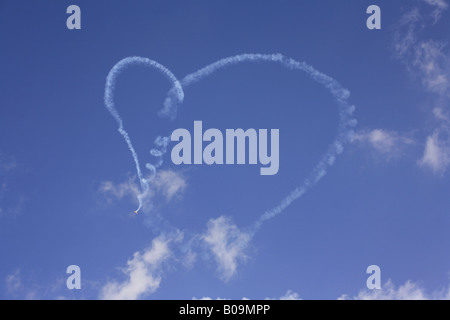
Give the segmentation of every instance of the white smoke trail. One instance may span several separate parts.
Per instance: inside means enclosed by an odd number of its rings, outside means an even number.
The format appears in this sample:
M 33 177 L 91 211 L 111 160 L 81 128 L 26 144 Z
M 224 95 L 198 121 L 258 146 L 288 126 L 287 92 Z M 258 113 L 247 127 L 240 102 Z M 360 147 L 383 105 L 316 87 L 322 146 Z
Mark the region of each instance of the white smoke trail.
M 352 116 L 355 108 L 347 102 L 350 95 L 349 91 L 341 86 L 335 79 L 321 72 L 304 62 L 299 62 L 280 54 L 241 54 L 221 59 L 197 71 L 186 76 L 180 81 L 165 67 L 150 59 L 138 57 L 131 57 L 123 59 L 114 66 L 108 75 L 105 93 L 105 104 L 107 108 L 119 124 L 119 131 L 125 139 L 135 161 L 138 177 L 141 183 L 142 193 L 138 198 L 141 206 L 141 200 L 148 188 L 148 184 L 141 171 L 138 158 L 127 132 L 123 128 L 123 122 L 113 102 L 113 94 L 116 78 L 125 68 L 132 64 L 140 64 L 154 68 L 163 73 L 174 85 L 169 91 L 164 103 L 164 107 L 158 114 L 174 119 L 177 113 L 177 109 L 184 99 L 184 90 L 189 86 L 199 81 L 221 69 L 244 62 L 269 62 L 279 64 L 291 70 L 303 71 L 329 91 L 335 99 L 339 107 L 339 122 L 337 136 L 309 175 L 302 184 L 293 190 L 274 207 L 264 212 L 251 228 L 252 235 L 260 228 L 263 223 L 279 214 L 293 202 L 304 194 L 312 187 L 319 182 L 322 177 L 326 175 L 327 169 L 333 165 L 336 158 L 343 150 L 343 145 L 350 140 L 353 133 L 352 128 L 356 125 L 356 121 Z M 160 149 L 153 149 L 149 152 L 154 156 L 159 158 L 158 162 L 154 165 L 148 163 L 146 167 L 155 175 L 157 169 L 162 163 L 162 156 L 166 153 L 169 137 L 158 137 L 154 142 Z
M 353 128 L 356 124 L 356 120 L 352 117 L 355 107 L 348 104 L 347 100 L 350 95 L 349 91 L 341 86 L 339 82 L 327 75 L 318 71 L 311 66 L 304 62 L 298 62 L 292 59 L 279 54 L 241 54 L 235 56 L 224 58 L 186 76 L 181 80 L 181 84 L 184 89 L 219 70 L 229 66 L 245 62 L 270 62 L 280 64 L 289 69 L 302 71 L 309 75 L 312 79 L 325 87 L 332 95 L 335 99 L 339 107 L 339 120 L 338 131 L 336 137 L 325 153 L 310 174 L 301 185 L 293 190 L 274 207 L 264 212 L 250 229 L 250 234 L 254 235 L 264 222 L 278 215 L 284 210 L 294 201 L 299 198 L 320 181 L 321 178 L 326 175 L 328 168 L 333 165 L 336 158 L 343 150 L 343 145 L 350 140 L 353 134 Z M 174 86 L 169 92 L 164 104 L 164 108 L 160 112 L 161 115 L 168 116 L 175 119 L 180 100 L 173 100 L 178 89 Z
M 115 64 L 108 74 L 106 81 L 104 99 L 105 106 L 118 123 L 118 130 L 125 140 L 134 160 L 138 177 L 141 185 L 141 194 L 138 195 L 139 205 L 137 212 L 142 208 L 142 201 L 149 189 L 148 181 L 144 177 L 141 170 L 137 153 L 136 152 L 129 136 L 123 125 L 123 121 L 114 103 L 114 91 L 116 82 L 119 75 L 127 68 L 132 65 L 139 65 L 155 69 L 164 75 L 172 84 L 172 99 L 176 99 L 176 103 L 182 103 L 184 97 L 184 93 L 179 81 L 171 71 L 164 66 L 153 60 L 147 58 L 134 56 L 136 57 L 127 57 Z M 157 139 L 157 145 L 162 146 L 164 151 L 167 145 L 167 141 L 163 138 L 160 140 Z M 146 166 L 153 174 L 157 171 L 153 165 L 148 163 Z

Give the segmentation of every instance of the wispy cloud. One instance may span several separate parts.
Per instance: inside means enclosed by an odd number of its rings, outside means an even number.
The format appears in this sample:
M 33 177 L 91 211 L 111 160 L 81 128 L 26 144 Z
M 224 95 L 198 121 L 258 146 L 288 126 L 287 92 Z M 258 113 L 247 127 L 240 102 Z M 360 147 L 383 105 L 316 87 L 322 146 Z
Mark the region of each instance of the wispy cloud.
M 417 284 L 409 280 L 404 283 L 404 284 L 397 287 L 393 284 L 391 280 L 388 280 L 384 286 L 380 289 L 369 290 L 365 289 L 360 291 L 357 296 L 351 297 L 345 294 L 338 298 L 341 300 L 446 300 L 450 299 L 450 286 L 449 288 L 431 293 L 427 293 L 426 290 Z
M 432 15 L 435 21 L 435 22 L 440 19 L 442 12 L 446 10 L 448 7 L 448 5 L 446 1 L 442 0 L 421 0 L 423 1 L 434 8 Z
M 161 280 L 162 268 L 163 264 L 169 260 L 172 256 L 172 252 L 170 248 L 170 243 L 181 241 L 183 235 L 179 233 L 166 236 L 160 236 L 154 239 L 150 247 L 140 252 L 135 252 L 132 258 L 127 262 L 127 266 L 123 271 L 126 277 L 123 281 L 110 280 L 101 288 L 100 298 L 108 300 L 133 300 L 141 298 L 154 292 L 159 288 Z
M 0 217 L 4 216 L 13 217 L 20 215 L 23 211 L 26 200 L 25 196 L 20 194 L 11 192 L 9 189 L 11 176 L 13 176 L 18 166 L 18 165 L 14 157 L 10 156 L 6 156 L 0 152 Z M 9 204 L 5 204 L 5 200 L 7 196 Z
M 167 201 L 171 201 L 174 196 L 178 195 L 186 189 L 187 185 L 185 178 L 180 174 L 174 171 L 168 170 L 160 170 L 157 174 L 155 179 L 153 183 L 155 187 L 156 191 L 163 195 Z
M 446 170 L 450 163 L 450 143 L 446 140 L 440 138 L 440 130 L 436 130 L 433 134 L 427 137 L 426 145 L 423 156 L 419 161 L 419 165 L 431 168 L 432 171 L 436 173 L 442 173 Z
M 291 291 L 293 290 L 288 290 L 283 296 L 278 299 L 281 300 L 301 300 L 301 299 L 298 293 Z
M 127 181 L 116 184 L 111 181 L 103 181 L 100 186 L 99 191 L 105 195 L 112 196 L 117 199 L 121 200 L 125 197 L 132 196 L 136 196 L 141 191 L 135 181 L 135 177 L 129 177 Z
M 291 290 L 288 290 L 284 295 L 278 298 L 266 298 L 263 300 L 302 300 L 299 295 L 299 294 Z M 231 300 L 229 299 L 224 298 L 216 297 L 218 298 L 214 298 L 207 296 L 205 296 L 199 299 L 195 297 L 191 299 L 194 300 Z M 246 297 L 244 297 L 240 300 L 252 300 Z
M 207 232 L 201 237 L 213 254 L 218 265 L 218 270 L 220 278 L 225 281 L 229 280 L 236 274 L 238 263 L 245 261 L 247 257 L 246 250 L 251 239 L 250 234 L 240 231 L 236 225 L 228 217 L 222 216 L 218 218 L 210 220 L 207 225 Z
M 24 300 L 54 299 L 64 298 L 61 294 L 62 292 L 66 292 L 65 280 L 62 276 L 49 282 L 44 285 L 38 284 L 34 281 L 34 277 L 31 277 L 21 270 L 21 268 L 17 268 L 17 269 L 5 277 L 5 288 L 9 298 Z
M 352 138 L 352 142 L 364 146 L 368 146 L 384 157 L 388 160 L 399 157 L 404 151 L 406 147 L 415 143 L 415 141 L 408 135 L 402 135 L 397 132 L 381 129 L 375 129 L 371 130 L 361 130 L 355 133 Z
M 150 211 L 154 206 L 155 197 L 160 196 L 164 201 L 168 202 L 181 195 L 187 186 L 186 178 L 181 173 L 170 170 L 159 170 L 154 178 L 148 179 L 148 188 L 144 194 L 141 193 L 141 189 L 136 180 L 136 177 L 130 176 L 126 181 L 119 183 L 114 183 L 111 181 L 104 181 L 100 184 L 99 191 L 106 196 L 108 202 L 112 202 L 113 199 L 121 200 L 128 197 L 131 201 L 135 201 L 139 196 L 144 204 L 143 211 Z
M 417 162 L 423 167 L 429 167 L 435 173 L 443 174 L 450 164 L 450 142 L 446 138 L 450 130 L 450 123 L 448 115 L 448 111 L 450 104 L 450 53 L 447 42 L 423 37 L 424 29 L 437 23 L 441 17 L 443 12 L 449 8 L 446 0 L 421 0 L 426 6 L 415 7 L 403 15 L 397 26 L 394 37 L 394 54 L 397 59 L 402 62 L 414 77 L 419 78 L 425 90 L 436 95 L 435 105 L 431 109 L 431 116 L 437 122 L 432 134 L 428 134 L 424 148 L 423 157 Z
M 17 167 L 17 163 L 14 157 L 6 157 L 2 156 L 4 157 L 0 157 L 0 172 L 4 174 L 7 173 L 8 173 Z
M 206 296 L 205 296 L 201 298 L 199 298 L 193 297 L 192 300 L 204 300 L 208 301 L 213 300 L 219 300 L 217 301 L 224 300 L 230 300 L 232 299 L 228 299 L 220 298 L 221 297 L 214 298 Z M 244 297 L 243 300 L 245 300 Z
M 299 295 L 299 294 L 291 290 L 287 290 L 287 291 L 285 294 L 278 298 L 265 298 L 265 300 L 302 300 Z
M 396 287 L 390 279 L 381 288 L 372 290 L 366 289 L 360 290 L 356 296 L 351 296 L 345 293 L 336 299 L 340 300 L 450 300 L 450 286 L 429 293 L 422 287 L 416 283 L 410 280 L 406 281 L 403 285 Z M 299 294 L 289 289 L 284 295 L 278 298 L 265 298 L 265 300 L 302 300 Z M 206 296 L 199 300 L 228 300 L 223 298 L 213 298 Z M 248 298 L 241 298 L 244 300 L 248 300 Z
M 6 276 L 5 280 L 6 288 L 9 294 L 15 295 L 22 287 L 22 283 L 20 275 L 20 269 L 17 269 L 12 273 Z
M 448 95 L 449 84 L 449 58 L 445 50 L 447 45 L 442 42 L 433 40 L 429 40 L 419 41 L 415 44 L 414 48 L 412 64 L 417 68 L 421 75 L 422 82 L 425 88 L 429 91 L 443 96 Z

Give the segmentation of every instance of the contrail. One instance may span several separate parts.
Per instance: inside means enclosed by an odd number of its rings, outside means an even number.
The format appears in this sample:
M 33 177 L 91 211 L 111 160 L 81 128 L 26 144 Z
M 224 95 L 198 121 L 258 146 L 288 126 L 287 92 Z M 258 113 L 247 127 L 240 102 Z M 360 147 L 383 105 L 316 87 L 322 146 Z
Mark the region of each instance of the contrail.
M 331 93 L 339 107 L 339 123 L 336 137 L 304 182 L 293 190 L 274 207 L 264 212 L 252 226 L 249 233 L 254 234 L 264 222 L 278 215 L 294 201 L 299 198 L 320 181 L 322 177 L 326 175 L 328 168 L 332 166 L 336 158 L 343 150 L 343 145 L 351 139 L 356 121 L 353 117 L 354 107 L 347 102 L 350 95 L 349 91 L 341 86 L 341 84 L 331 77 L 317 70 L 305 62 L 299 62 L 280 54 L 240 54 L 219 60 L 186 76 L 180 81 L 164 66 L 150 59 L 139 57 L 129 57 L 118 62 L 110 71 L 107 78 L 105 93 L 105 104 L 107 108 L 119 124 L 118 130 L 124 138 L 135 162 L 137 174 L 141 184 L 142 194 L 138 195 L 140 210 L 142 203 L 142 198 L 148 190 L 148 181 L 143 177 L 140 167 L 138 158 L 127 132 L 123 129 L 123 122 L 114 104 L 114 88 L 116 79 L 125 68 L 133 64 L 146 66 L 157 69 L 172 82 L 173 86 L 169 91 L 165 100 L 163 109 L 158 113 L 162 116 L 166 116 L 172 119 L 176 118 L 178 108 L 184 100 L 184 89 L 221 69 L 244 62 L 267 62 L 276 63 L 291 70 L 305 72 L 315 81 L 322 85 Z M 169 137 L 158 137 L 154 142 L 160 149 L 153 149 L 149 152 L 160 159 L 155 165 L 147 163 L 146 166 L 154 176 L 158 167 L 162 164 L 162 156 L 166 153 Z
M 252 237 L 265 221 L 266 221 L 278 215 L 294 201 L 299 198 L 320 181 L 322 177 L 326 175 L 328 168 L 332 166 L 336 158 L 343 150 L 343 145 L 350 140 L 353 134 L 353 128 L 357 123 L 353 116 L 355 107 L 347 102 L 350 95 L 349 91 L 341 86 L 341 84 L 331 77 L 315 69 L 311 66 L 304 62 L 299 62 L 280 54 L 242 54 L 221 59 L 197 71 L 186 76 L 181 80 L 181 84 L 184 89 L 221 69 L 244 62 L 269 62 L 279 64 L 291 70 L 295 70 L 302 71 L 309 75 L 312 79 L 322 85 L 331 93 L 339 107 L 339 123 L 336 137 L 320 160 L 309 175 L 302 184 L 293 190 L 274 207 L 264 212 L 260 217 L 250 228 L 249 233 Z M 169 92 L 164 104 L 164 108 L 160 111 L 160 115 L 168 116 L 173 120 L 176 116 L 178 107 L 180 104 L 180 99 L 175 99 L 177 96 L 178 88 L 174 86 Z
M 136 57 L 127 57 L 115 64 L 108 74 L 106 81 L 104 99 L 105 106 L 118 123 L 118 130 L 125 140 L 134 160 L 138 177 L 141 185 L 142 193 L 138 195 L 139 205 L 137 212 L 141 209 L 143 197 L 145 196 L 149 188 L 148 181 L 144 177 L 141 170 L 138 157 L 128 134 L 123 125 L 123 121 L 114 103 L 114 91 L 116 82 L 119 75 L 127 68 L 132 65 L 139 65 L 155 69 L 164 75 L 173 85 L 171 92 L 172 94 L 171 98 L 176 100 L 178 104 L 182 103 L 184 96 L 183 88 L 178 80 L 175 76 L 169 69 L 155 61 L 147 58 L 134 56 Z M 154 142 L 164 150 L 164 152 L 168 142 L 163 138 Z M 156 172 L 156 168 L 152 164 L 147 164 L 146 167 L 154 173 Z

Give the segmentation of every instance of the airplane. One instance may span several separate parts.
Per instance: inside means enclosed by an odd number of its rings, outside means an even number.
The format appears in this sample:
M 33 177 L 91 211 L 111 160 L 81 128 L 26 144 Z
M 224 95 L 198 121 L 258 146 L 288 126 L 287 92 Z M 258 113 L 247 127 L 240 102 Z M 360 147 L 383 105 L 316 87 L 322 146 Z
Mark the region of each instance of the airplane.
M 138 214 L 138 212 L 136 211 L 133 212 L 136 214 Z

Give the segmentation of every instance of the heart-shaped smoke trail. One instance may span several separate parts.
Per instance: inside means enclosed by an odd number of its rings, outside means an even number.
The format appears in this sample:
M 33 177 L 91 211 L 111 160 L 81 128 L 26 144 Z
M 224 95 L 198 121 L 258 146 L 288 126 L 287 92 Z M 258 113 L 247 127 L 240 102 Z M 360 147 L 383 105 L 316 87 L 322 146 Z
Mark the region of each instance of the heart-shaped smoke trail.
M 139 57 L 129 57 L 118 62 L 108 74 L 105 91 L 105 104 L 108 110 L 120 125 L 118 129 L 126 142 L 135 162 L 137 174 L 141 184 L 141 193 L 138 197 L 139 203 L 138 211 L 142 205 L 142 200 L 149 188 L 148 182 L 142 175 L 137 154 L 127 133 L 123 127 L 123 122 L 114 104 L 114 87 L 117 78 L 126 67 L 136 64 L 153 68 L 159 71 L 171 81 L 173 86 L 168 92 L 163 108 L 159 114 L 174 119 L 177 113 L 178 108 L 184 99 L 184 89 L 221 69 L 244 62 L 269 62 L 279 64 L 291 70 L 303 71 L 314 80 L 325 87 L 331 93 L 339 107 L 339 123 L 336 137 L 304 182 L 293 190 L 274 207 L 264 212 L 251 228 L 249 233 L 252 235 L 260 228 L 263 223 L 279 214 L 294 201 L 299 198 L 320 181 L 323 176 L 327 173 L 327 169 L 333 165 L 336 158 L 343 150 L 343 145 L 351 139 L 356 121 L 353 117 L 354 107 L 347 102 L 350 95 L 349 91 L 341 86 L 335 79 L 321 72 L 304 62 L 299 62 L 280 54 L 242 54 L 221 59 L 197 71 L 186 76 L 180 81 L 165 67 L 150 59 Z M 159 137 L 155 142 L 161 150 L 152 149 L 151 154 L 162 158 L 167 149 L 168 137 Z M 154 176 L 158 165 L 146 164 Z
M 131 140 L 123 125 L 123 121 L 114 103 L 114 91 L 116 82 L 119 75 L 128 67 L 132 65 L 139 65 L 155 69 L 163 74 L 173 85 L 172 89 L 173 99 L 175 99 L 178 104 L 182 103 L 184 96 L 183 88 L 178 80 L 175 76 L 169 69 L 155 61 L 144 57 L 127 57 L 115 64 L 108 74 L 105 87 L 104 101 L 105 105 L 108 110 L 118 123 L 118 130 L 125 140 L 134 160 L 138 177 L 141 185 L 141 194 L 138 195 L 139 205 L 136 211 L 137 212 L 141 209 L 143 199 L 149 191 L 149 185 L 147 180 L 143 175 L 140 166 L 138 156 L 134 148 Z M 159 138 L 154 142 L 163 149 L 159 152 L 165 153 L 168 141 L 167 138 Z M 156 167 L 149 163 L 145 166 L 151 171 L 153 175 L 156 173 Z M 152 150 L 154 155 L 161 156 L 156 150 Z
M 268 62 L 280 64 L 288 69 L 302 71 L 309 75 L 312 79 L 325 87 L 331 93 L 339 107 L 339 123 L 336 137 L 312 171 L 302 184 L 293 190 L 274 207 L 264 212 L 256 222 L 250 228 L 249 234 L 253 236 L 263 223 L 279 214 L 294 201 L 299 198 L 318 182 L 327 173 L 327 169 L 333 165 L 336 158 L 343 150 L 343 145 L 350 140 L 353 134 L 353 128 L 357 122 L 353 117 L 354 107 L 347 102 L 350 95 L 349 91 L 341 86 L 335 79 L 315 69 L 311 66 L 304 62 L 299 62 L 280 54 L 242 54 L 221 59 L 197 71 L 186 76 L 181 80 L 181 84 L 184 90 L 189 86 L 201 80 L 219 70 L 230 66 L 245 62 Z M 180 101 L 177 97 L 178 88 L 175 85 L 169 92 L 160 114 L 175 119 Z

